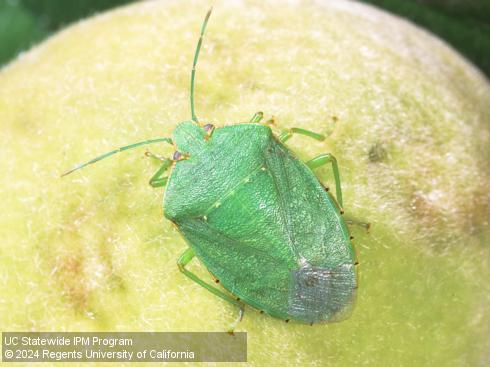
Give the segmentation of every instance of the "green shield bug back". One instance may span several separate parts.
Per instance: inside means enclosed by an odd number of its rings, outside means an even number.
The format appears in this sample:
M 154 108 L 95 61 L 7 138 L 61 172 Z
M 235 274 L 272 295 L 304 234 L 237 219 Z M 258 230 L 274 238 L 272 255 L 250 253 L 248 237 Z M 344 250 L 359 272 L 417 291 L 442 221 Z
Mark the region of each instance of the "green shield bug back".
M 264 113 L 258 112 L 248 122 L 216 128 L 211 124 L 201 124 L 196 115 L 194 105 L 194 86 L 196 66 L 207 23 L 211 13 L 210 9 L 202 25 L 192 67 L 190 92 L 191 120 L 180 123 L 173 132 L 172 138 L 157 138 L 125 146 L 102 155 L 67 172 L 63 176 L 119 152 L 144 145 L 163 142 L 173 144 L 175 151 L 172 158 L 161 159 L 161 167 L 150 180 L 152 187 L 165 187 L 164 202 L 164 216 L 175 224 L 189 246 L 177 262 L 179 269 L 188 277 L 215 295 L 239 307 L 240 312 L 237 322 L 242 318 L 245 303 L 276 318 L 304 323 L 314 323 L 338 321 L 348 316 L 354 303 L 357 286 L 356 259 L 346 221 L 342 216 L 342 197 L 339 171 L 335 158 L 329 154 L 322 154 L 306 162 L 299 160 L 284 143 L 296 133 L 321 141 L 325 136 L 300 128 L 291 128 L 276 135 L 269 126 L 272 120 L 261 123 Z M 336 184 L 336 200 L 325 188 L 311 170 L 326 164 L 331 164 Z M 216 286 L 196 276 L 185 267 L 195 256 L 201 261 L 221 285 Z

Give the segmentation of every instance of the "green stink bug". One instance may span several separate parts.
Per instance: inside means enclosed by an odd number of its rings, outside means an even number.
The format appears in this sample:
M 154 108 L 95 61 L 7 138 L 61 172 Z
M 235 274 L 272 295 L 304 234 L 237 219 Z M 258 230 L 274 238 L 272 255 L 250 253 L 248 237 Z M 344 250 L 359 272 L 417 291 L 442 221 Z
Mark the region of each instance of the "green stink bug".
M 209 291 L 240 308 L 240 320 L 246 304 L 281 319 L 309 323 L 336 321 L 345 317 L 353 304 L 357 287 L 356 260 L 346 222 L 342 217 L 342 197 L 339 172 L 335 158 L 329 154 L 324 154 L 303 163 L 283 144 L 296 133 L 322 141 L 324 136 L 304 129 L 292 128 L 276 136 L 267 124 L 261 124 L 263 113 L 257 112 L 249 122 L 216 128 L 210 124 L 200 124 L 194 109 L 194 87 L 196 67 L 206 26 L 211 13 L 210 9 L 203 22 L 193 61 L 190 90 L 191 120 L 180 123 L 173 132 L 172 138 L 158 138 L 129 145 L 104 154 L 70 170 L 65 175 L 122 151 L 153 143 L 166 142 L 176 147 L 172 159 L 164 159 L 160 168 L 150 180 L 152 187 L 165 187 L 164 204 L 164 216 L 175 224 L 189 246 L 178 261 L 179 269 L 188 277 Z M 311 170 L 327 163 L 332 165 L 336 186 L 336 201 L 325 189 Z M 194 257 L 198 258 L 221 284 L 225 291 L 204 281 L 185 267 Z M 170 168 L 172 174 L 164 176 Z

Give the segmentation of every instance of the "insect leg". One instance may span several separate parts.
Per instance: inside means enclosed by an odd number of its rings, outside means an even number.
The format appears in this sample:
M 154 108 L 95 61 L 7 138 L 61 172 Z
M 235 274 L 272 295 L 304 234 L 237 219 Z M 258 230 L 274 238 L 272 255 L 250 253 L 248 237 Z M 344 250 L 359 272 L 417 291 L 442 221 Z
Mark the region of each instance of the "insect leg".
M 369 223 L 358 221 L 354 219 L 345 219 L 345 222 L 349 225 L 357 225 L 366 229 L 366 231 L 368 234 L 371 226 L 371 223 Z
M 239 311 L 238 317 L 236 319 L 232 324 L 227 332 L 233 335 L 234 331 L 234 330 L 238 324 L 243 318 L 244 312 L 245 310 L 243 305 L 241 305 Z
M 334 156 L 328 153 L 324 153 L 306 162 L 306 165 L 312 170 L 326 164 L 331 163 L 335 181 L 336 187 L 336 194 L 337 202 L 342 210 L 343 205 L 342 198 L 341 183 L 339 171 L 337 162 Z
M 252 118 L 247 122 L 250 123 L 261 123 L 265 125 L 274 125 L 275 123 L 275 117 L 273 116 L 269 119 L 265 121 L 262 121 L 264 115 L 262 111 L 258 111 L 260 112 L 255 113 Z
M 167 159 L 163 157 L 162 157 L 151 152 L 147 150 L 145 153 L 145 157 L 146 156 L 159 161 L 162 162 L 163 162 Z
M 171 165 L 173 161 L 167 158 L 166 160 L 165 158 L 162 165 L 158 170 L 151 178 L 149 182 L 150 185 L 155 188 L 157 187 L 161 187 L 165 186 L 168 180 L 168 177 L 162 177 L 163 173 L 165 173 L 167 170 Z
M 325 138 L 325 136 L 305 129 L 299 128 L 294 128 L 294 127 L 289 129 L 282 132 L 278 137 L 279 141 L 283 143 L 290 139 L 293 135 L 294 134 L 298 134 L 307 136 L 319 141 L 323 141 Z
M 244 309 L 244 305 L 219 289 L 204 281 L 197 276 L 193 273 L 186 269 L 185 267 L 195 256 L 194 252 L 190 247 L 179 257 L 177 264 L 181 272 L 195 282 L 200 285 L 207 290 L 215 295 L 228 302 L 239 307 L 239 316 L 232 325 L 229 331 L 231 334 L 238 323 L 243 317 Z
M 263 112 L 259 111 L 260 112 L 255 113 L 249 122 L 250 123 L 258 123 L 262 120 L 263 116 Z

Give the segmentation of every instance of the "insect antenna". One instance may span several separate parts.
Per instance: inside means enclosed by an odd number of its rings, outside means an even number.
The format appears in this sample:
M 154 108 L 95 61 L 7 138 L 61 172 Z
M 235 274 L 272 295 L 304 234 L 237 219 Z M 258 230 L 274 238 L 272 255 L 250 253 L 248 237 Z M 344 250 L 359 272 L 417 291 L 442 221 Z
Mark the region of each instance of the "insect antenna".
M 191 108 L 192 120 L 197 123 L 199 122 L 195 113 L 194 102 L 194 90 L 196 66 L 204 35 L 207 24 L 213 8 L 211 7 L 207 13 L 201 28 L 200 37 L 198 41 L 195 53 L 193 62 L 193 66 L 191 74 L 191 85 L 190 98 Z
M 170 138 L 158 138 L 156 139 L 152 139 L 124 146 L 106 153 L 99 156 L 85 163 L 80 164 L 68 171 L 62 174 L 61 177 L 65 176 L 86 166 L 97 162 L 108 157 L 121 152 L 124 151 L 136 148 L 140 146 L 161 142 L 166 142 L 170 144 L 174 144 Z

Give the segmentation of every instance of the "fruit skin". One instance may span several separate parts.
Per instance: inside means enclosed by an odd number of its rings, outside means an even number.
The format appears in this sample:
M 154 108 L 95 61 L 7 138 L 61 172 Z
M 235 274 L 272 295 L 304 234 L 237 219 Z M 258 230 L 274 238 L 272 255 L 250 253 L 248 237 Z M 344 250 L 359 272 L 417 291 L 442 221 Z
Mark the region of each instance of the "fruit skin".
M 369 236 L 362 229 L 352 230 L 359 259 L 359 287 L 356 310 L 351 318 L 339 324 L 313 326 L 286 324 L 250 311 L 237 329 L 249 332 L 248 361 L 258 365 L 274 364 L 293 365 L 306 361 L 313 365 L 486 365 L 490 363 L 489 258 L 490 105 L 490 88 L 486 78 L 438 39 L 398 18 L 357 3 L 341 1 L 298 5 L 220 3 L 215 6 L 197 76 L 196 105 L 201 121 L 217 123 L 245 121 L 253 110 L 276 116 L 278 127 L 296 126 L 333 133 L 326 142 L 311 144 L 300 136 L 289 143 L 301 160 L 328 151 L 336 156 L 342 172 L 345 211 L 373 224 Z M 147 182 L 156 167 L 142 154 L 128 154 L 103 162 L 78 176 L 60 180 L 58 175 L 74 163 L 127 143 L 170 134 L 178 122 L 188 118 L 188 75 L 199 25 L 209 4 L 152 2 L 135 4 L 91 19 L 68 28 L 5 67 L 0 74 L 1 157 L 0 198 L 5 209 L 0 215 L 0 327 L 4 330 L 218 330 L 235 318 L 235 310 L 183 278 L 174 263 L 185 243 L 161 214 L 162 191 L 149 189 Z M 318 170 L 321 181 L 331 185 L 329 170 Z M 191 267 L 203 277 L 209 276 L 202 267 Z M 169 154 L 165 148 L 154 153 Z

